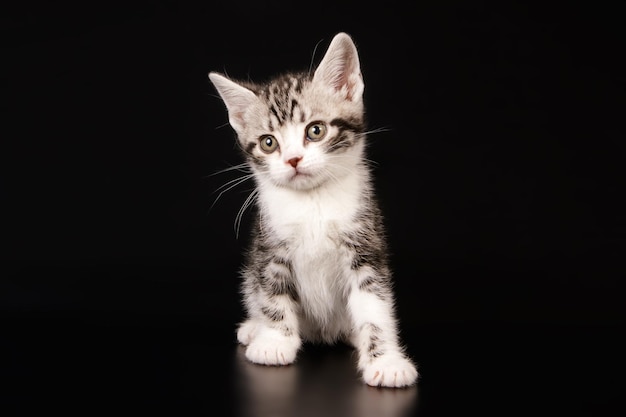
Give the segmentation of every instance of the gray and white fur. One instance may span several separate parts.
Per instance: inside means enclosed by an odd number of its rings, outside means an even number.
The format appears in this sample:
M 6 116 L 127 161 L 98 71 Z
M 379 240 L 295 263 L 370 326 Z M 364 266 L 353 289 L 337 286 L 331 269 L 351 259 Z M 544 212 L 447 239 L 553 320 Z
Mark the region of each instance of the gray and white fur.
M 377 203 L 365 154 L 366 128 L 363 99 L 364 87 L 357 50 L 350 36 L 340 32 L 332 40 L 326 53 L 314 73 L 286 73 L 264 84 L 234 81 L 216 72 L 210 72 L 209 77 L 226 106 L 230 124 L 234 130 L 256 185 L 254 193 L 258 210 L 246 264 L 242 270 L 242 295 L 247 317 L 238 327 L 237 338 L 246 348 L 246 356 L 251 362 L 267 365 L 285 365 L 293 363 L 304 341 L 328 343 L 343 341 L 352 344 L 358 353 L 358 368 L 365 383 L 374 386 L 401 387 L 414 384 L 418 377 L 416 366 L 406 354 L 400 340 L 382 219 Z

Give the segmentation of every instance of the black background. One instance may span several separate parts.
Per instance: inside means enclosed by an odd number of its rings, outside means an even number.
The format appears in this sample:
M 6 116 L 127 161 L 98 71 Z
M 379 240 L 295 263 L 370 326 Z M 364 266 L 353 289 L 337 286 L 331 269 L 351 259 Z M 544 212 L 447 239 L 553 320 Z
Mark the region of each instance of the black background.
M 253 399 L 242 392 L 245 378 L 232 369 L 245 366 L 235 345 L 234 326 L 241 317 L 237 274 L 252 212 L 245 212 L 238 239 L 234 227 L 236 214 L 253 186 L 249 181 L 220 195 L 219 187 L 238 177 L 236 172 L 212 174 L 241 162 L 223 105 L 207 79 L 209 70 L 261 81 L 280 71 L 306 69 L 318 62 L 336 31 L 351 33 L 360 52 L 369 128 L 384 130 L 369 136 L 369 153 L 388 230 L 403 339 L 421 368 L 422 380 L 410 400 L 421 415 L 448 415 L 446 409 L 510 414 L 519 409 L 606 415 L 623 395 L 621 327 L 624 323 L 622 282 L 626 244 L 624 93 L 625 86 L 623 10 L 615 5 L 596 3 L 433 2 L 410 4 L 388 1 L 380 4 L 182 3 L 168 2 L 20 5 L 2 15 L 2 138 L 0 142 L 0 187 L 2 254 L 0 305 L 3 319 L 3 373 L 10 388 L 3 393 L 1 407 L 25 415 L 39 407 L 84 412 L 126 410 L 145 415 L 206 415 L 223 406 L 221 415 L 232 415 Z M 308 346 L 303 353 L 297 378 L 307 378 L 337 352 Z M 299 411 L 332 402 L 322 395 L 304 398 L 296 395 L 292 406 Z M 360 402 L 376 401 L 377 390 L 359 391 Z M 339 346 L 343 372 L 354 372 Z M 273 384 L 260 373 L 258 385 Z M 310 415 L 334 415 L 330 408 Z M 336 415 L 359 414 L 352 408 Z

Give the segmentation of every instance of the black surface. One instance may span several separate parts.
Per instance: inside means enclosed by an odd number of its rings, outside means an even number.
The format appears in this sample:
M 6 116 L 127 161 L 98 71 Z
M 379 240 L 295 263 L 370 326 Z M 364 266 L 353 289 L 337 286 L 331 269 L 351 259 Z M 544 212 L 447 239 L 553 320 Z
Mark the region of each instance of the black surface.
M 0 240 L 3 244 L 0 283 L 2 393 L 0 403 L 3 415 L 32 415 L 43 410 L 84 415 L 221 415 L 374 416 L 488 414 L 615 415 L 623 406 L 624 252 L 626 245 L 624 82 L 622 9 L 616 4 L 420 3 L 409 7 L 391 1 L 375 6 L 319 3 L 300 12 L 274 2 L 254 5 L 147 2 L 143 4 L 83 4 L 15 5 L 1 17 L 3 134 L 0 143 Z M 295 366 L 268 369 L 247 364 L 235 342 L 234 326 L 241 317 L 237 275 L 251 214 L 244 215 L 239 238 L 235 235 L 234 220 L 252 185 L 245 183 L 219 196 L 218 187 L 236 178 L 236 173 L 211 174 L 240 162 L 222 104 L 206 78 L 210 70 L 224 71 L 235 77 L 261 80 L 281 70 L 309 68 L 338 30 L 352 34 L 360 51 L 370 127 L 387 129 L 369 137 L 377 189 L 386 218 L 403 337 L 422 374 L 419 386 L 406 390 L 378 390 L 360 384 L 349 348 L 305 346 Z

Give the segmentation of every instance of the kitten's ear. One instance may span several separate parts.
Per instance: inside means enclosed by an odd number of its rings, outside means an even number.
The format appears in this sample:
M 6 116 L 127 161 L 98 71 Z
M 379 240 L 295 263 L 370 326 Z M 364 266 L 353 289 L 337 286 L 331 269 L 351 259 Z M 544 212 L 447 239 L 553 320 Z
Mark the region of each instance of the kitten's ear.
M 252 91 L 216 72 L 211 72 L 208 76 L 227 107 L 229 118 L 229 122 L 234 129 L 238 134 L 243 131 L 244 125 L 244 115 L 247 108 L 256 103 L 258 99 Z
M 321 83 L 339 93 L 346 99 L 350 101 L 357 101 L 362 99 L 364 87 L 357 50 L 350 36 L 345 33 L 338 33 L 332 40 L 326 53 L 315 72 L 313 79 L 313 83 Z

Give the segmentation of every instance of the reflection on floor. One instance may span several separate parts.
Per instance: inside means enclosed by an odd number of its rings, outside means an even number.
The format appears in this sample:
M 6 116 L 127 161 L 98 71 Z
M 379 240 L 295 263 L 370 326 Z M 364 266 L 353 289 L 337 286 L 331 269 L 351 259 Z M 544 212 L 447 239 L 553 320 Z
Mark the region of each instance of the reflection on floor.
M 241 408 L 237 411 L 244 417 L 275 416 L 314 417 L 320 416 L 363 417 L 409 417 L 416 410 L 418 397 L 418 386 L 401 389 L 377 388 L 368 386 L 361 381 L 357 373 L 352 349 L 344 346 L 321 347 L 305 345 L 296 363 L 288 366 L 272 367 L 253 364 L 246 359 L 244 353 L 245 348 L 241 346 L 237 347 L 234 359 L 236 392 L 238 397 L 235 402 Z

